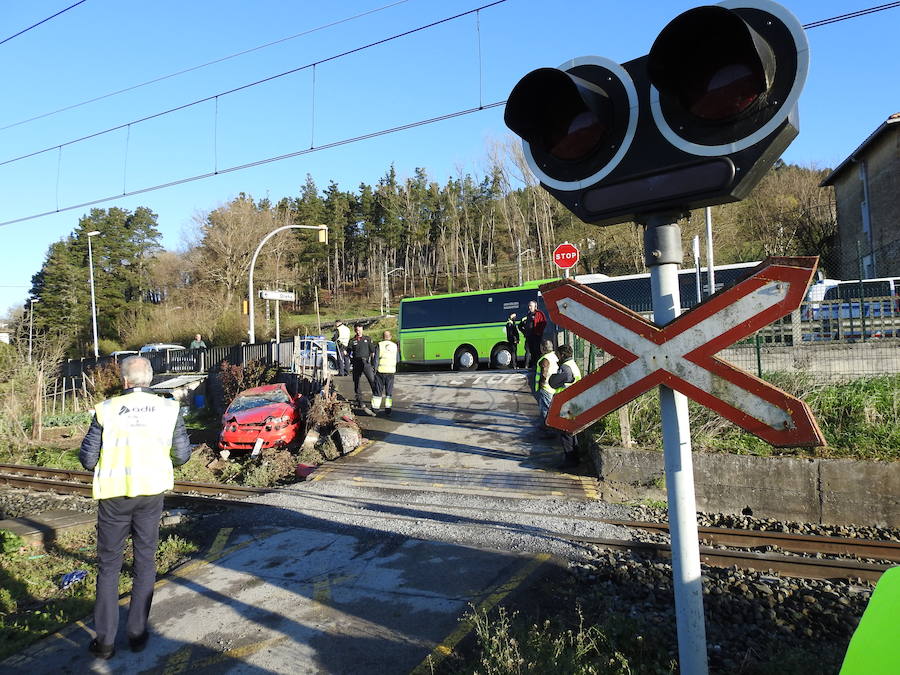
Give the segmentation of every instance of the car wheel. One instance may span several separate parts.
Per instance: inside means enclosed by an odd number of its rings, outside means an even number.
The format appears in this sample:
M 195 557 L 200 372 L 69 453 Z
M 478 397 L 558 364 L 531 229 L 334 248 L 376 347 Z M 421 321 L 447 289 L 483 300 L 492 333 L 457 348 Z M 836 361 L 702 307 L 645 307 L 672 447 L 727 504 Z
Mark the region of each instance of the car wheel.
M 473 348 L 467 346 L 463 346 L 458 349 L 454 357 L 454 369 L 461 371 L 468 371 L 477 369 L 478 365 L 478 360 L 477 355 Z
M 491 367 L 502 369 L 514 367 L 514 355 L 509 345 L 504 343 L 495 346 L 491 356 Z
M 338 366 L 336 360 L 332 357 L 328 356 L 328 366 L 331 374 L 334 375 L 338 373 Z

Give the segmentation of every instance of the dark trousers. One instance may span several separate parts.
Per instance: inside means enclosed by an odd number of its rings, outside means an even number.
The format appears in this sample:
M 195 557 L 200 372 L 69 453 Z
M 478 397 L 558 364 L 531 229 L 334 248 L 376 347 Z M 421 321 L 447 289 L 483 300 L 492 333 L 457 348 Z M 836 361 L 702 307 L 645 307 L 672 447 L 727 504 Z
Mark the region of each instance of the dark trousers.
M 336 354 L 338 374 L 341 376 L 345 376 L 349 374 L 349 358 L 346 351 L 346 347 L 342 346 L 340 343 L 336 343 Z
M 131 594 L 126 629 L 128 637 L 139 637 L 146 629 L 156 577 L 155 556 L 158 542 L 160 521 L 163 504 L 163 494 L 156 495 L 102 499 L 98 501 L 97 546 L 99 569 L 97 580 L 94 618 L 97 640 L 103 645 L 112 645 L 115 641 L 119 619 L 119 600 L 118 585 L 126 539 L 131 533 L 134 553 L 134 579 Z
M 352 364 L 352 372 L 356 402 L 358 406 L 362 406 L 362 398 L 360 390 L 360 379 L 363 374 L 369 384 L 371 390 L 373 394 L 376 392 L 376 386 L 374 382 L 374 370 L 371 363 L 358 358 L 354 358 Z
M 577 443 L 575 434 L 569 433 L 564 431 L 560 431 L 560 436 L 562 443 L 564 454 L 567 457 L 574 457 L 577 452 Z
M 542 339 L 541 336 L 529 336 L 525 338 L 526 358 L 526 368 L 536 369 L 537 361 L 541 356 L 540 345 Z
M 375 388 L 374 392 L 375 396 L 380 396 L 390 398 L 392 398 L 392 395 L 394 383 L 394 373 L 385 373 L 377 372 L 375 375 Z

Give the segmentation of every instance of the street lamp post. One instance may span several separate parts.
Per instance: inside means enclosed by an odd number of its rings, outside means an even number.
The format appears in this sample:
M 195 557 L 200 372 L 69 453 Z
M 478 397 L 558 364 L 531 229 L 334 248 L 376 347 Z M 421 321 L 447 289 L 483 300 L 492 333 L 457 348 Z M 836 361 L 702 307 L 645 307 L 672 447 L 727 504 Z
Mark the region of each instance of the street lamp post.
M 280 232 L 289 229 L 311 229 L 318 230 L 320 234 L 320 241 L 327 244 L 327 225 L 287 225 L 275 229 L 269 233 L 261 240 L 256 249 L 251 260 L 248 284 L 248 310 L 249 314 L 248 331 L 249 343 L 254 345 L 255 341 L 254 293 L 254 273 L 255 263 L 262 247 L 271 237 Z
M 30 364 L 32 361 L 33 330 L 33 321 L 34 303 L 39 302 L 39 298 L 30 298 L 29 323 L 29 338 L 28 361 Z
M 94 354 L 95 359 L 99 358 L 96 306 L 95 297 L 94 274 L 92 255 L 91 237 L 101 234 L 100 231 L 96 231 L 87 232 L 89 257 L 90 287 L 91 297 L 92 319 L 93 334 Z

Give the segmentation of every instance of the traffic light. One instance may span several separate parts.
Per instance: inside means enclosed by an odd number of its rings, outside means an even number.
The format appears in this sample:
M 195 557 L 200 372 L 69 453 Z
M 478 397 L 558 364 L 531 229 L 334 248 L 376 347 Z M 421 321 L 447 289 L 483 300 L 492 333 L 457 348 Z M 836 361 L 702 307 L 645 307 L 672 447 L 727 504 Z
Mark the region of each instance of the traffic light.
M 802 26 L 787 9 L 769 0 L 728 0 L 718 5 L 697 7 L 678 16 L 662 30 L 647 55 L 622 64 L 594 56 L 575 58 L 556 68 L 540 68 L 522 78 L 508 98 L 504 118 L 508 127 L 523 139 L 525 158 L 542 185 L 582 221 L 603 225 L 640 219 L 642 214 L 689 209 L 740 200 L 746 196 L 798 133 L 797 103 L 808 70 L 808 46 Z

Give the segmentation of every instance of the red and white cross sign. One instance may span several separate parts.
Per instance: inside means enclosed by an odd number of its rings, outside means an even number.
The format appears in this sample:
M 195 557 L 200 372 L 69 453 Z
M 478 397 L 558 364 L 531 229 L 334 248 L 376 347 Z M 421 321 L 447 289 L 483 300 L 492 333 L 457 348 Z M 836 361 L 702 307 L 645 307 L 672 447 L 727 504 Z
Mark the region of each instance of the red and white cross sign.
M 803 401 L 716 357 L 716 353 L 800 307 L 817 265 L 817 257 L 768 258 L 750 277 L 706 300 L 662 328 L 586 286 L 568 279 L 540 286 L 543 298 L 554 322 L 604 349 L 613 359 L 554 397 L 546 421 L 548 425 L 575 433 L 656 386 L 665 385 L 714 410 L 748 432 L 777 447 L 819 446 L 826 443 L 810 409 Z

